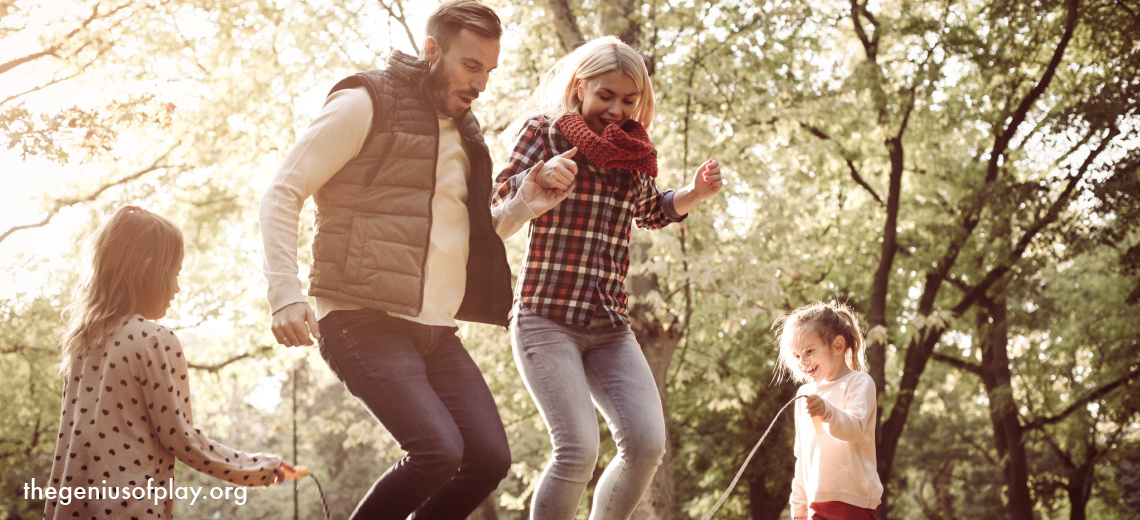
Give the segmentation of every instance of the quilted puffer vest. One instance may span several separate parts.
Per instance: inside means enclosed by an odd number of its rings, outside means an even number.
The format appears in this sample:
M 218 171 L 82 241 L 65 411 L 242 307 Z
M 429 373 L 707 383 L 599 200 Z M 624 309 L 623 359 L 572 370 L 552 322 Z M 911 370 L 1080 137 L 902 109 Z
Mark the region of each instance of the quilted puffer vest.
M 360 152 L 313 195 L 317 207 L 309 294 L 416 317 L 428 302 L 424 302 L 424 276 L 432 219 L 431 202 L 434 191 L 439 144 L 438 118 L 426 82 L 430 63 L 397 51 L 391 56 L 385 69 L 360 73 L 338 82 L 331 91 L 364 86 L 371 96 L 374 111 L 371 130 Z M 493 228 L 490 211 L 492 162 L 478 122 L 469 109 L 456 122 L 472 169 L 468 182 L 468 207 L 471 231 L 465 295 L 455 319 L 507 326 L 512 301 L 510 272 L 503 243 Z

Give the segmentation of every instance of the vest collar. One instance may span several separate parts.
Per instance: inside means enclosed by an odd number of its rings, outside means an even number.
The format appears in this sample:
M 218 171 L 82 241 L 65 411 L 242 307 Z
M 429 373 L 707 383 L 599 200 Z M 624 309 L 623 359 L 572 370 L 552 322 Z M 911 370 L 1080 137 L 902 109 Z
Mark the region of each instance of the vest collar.
M 415 85 L 422 86 L 427 79 L 430 68 L 430 62 L 423 60 L 399 50 L 395 50 L 388 60 L 387 68 L 398 75 L 404 80 Z
M 395 50 L 390 57 L 387 64 L 387 69 L 409 83 L 420 87 L 422 92 L 428 94 L 433 86 L 427 84 L 431 63 L 399 50 Z M 462 136 L 468 140 L 477 143 L 484 143 L 480 127 L 471 109 L 469 107 L 462 115 L 455 119 L 456 124 Z M 427 101 L 433 104 L 432 96 L 426 95 Z

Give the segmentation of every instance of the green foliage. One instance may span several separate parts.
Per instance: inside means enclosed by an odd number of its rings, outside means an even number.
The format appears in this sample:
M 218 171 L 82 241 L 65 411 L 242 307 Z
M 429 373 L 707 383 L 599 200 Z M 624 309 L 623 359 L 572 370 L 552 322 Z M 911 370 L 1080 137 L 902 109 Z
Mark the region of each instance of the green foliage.
M 1008 395 L 1024 426 L 1034 510 L 1042 518 L 1077 517 L 1069 488 L 1085 479 L 1089 490 L 1083 510 L 1091 518 L 1128 518 L 1136 515 L 1139 394 L 1135 390 L 1140 282 L 1138 103 L 1140 51 L 1135 39 L 1136 2 L 1079 4 L 1076 26 L 1055 70 L 1049 66 L 1065 29 L 1067 6 L 1057 2 L 877 3 L 855 17 L 850 2 L 637 2 L 633 12 L 658 96 L 652 133 L 661 158 L 660 186 L 680 189 L 708 156 L 721 160 L 730 180 L 722 194 L 703 202 L 683 224 L 652 233 L 636 231 L 629 283 L 639 308 L 681 337 L 666 374 L 677 518 L 700 518 L 714 503 L 794 387 L 771 382 L 776 353 L 769 327 L 779 313 L 812 300 L 845 299 L 867 318 L 890 209 L 892 167 L 898 167 L 898 248 L 886 283 L 883 323 L 865 323 L 885 347 L 880 420 L 908 411 L 888 485 L 889 513 L 894 518 L 1003 518 L 1008 493 L 982 381 L 979 313 L 965 299 L 971 293 L 1008 300 L 1011 373 Z M 293 455 L 317 474 L 341 518 L 400 451 L 335 379 L 315 352 L 271 348 L 256 213 L 261 190 L 334 81 L 357 70 L 376 68 L 394 47 L 409 51 L 401 3 L 129 2 L 124 0 L 53 7 L 30 1 L 0 5 L 0 125 L 5 182 L 43 181 L 35 213 L 4 214 L 5 281 L 44 280 L 35 290 L 7 291 L 0 302 L 0 385 L 7 407 L 0 417 L 0 458 L 6 490 L 49 474 L 58 406 L 57 339 L 78 256 L 73 246 L 56 258 L 9 253 L 20 233 L 71 242 L 117 205 L 139 203 L 179 222 L 193 248 L 168 324 L 179 331 L 192 364 L 195 418 L 208 434 L 233 447 Z M 550 455 L 545 428 L 516 372 L 504 329 L 464 324 L 461 333 L 496 397 L 514 452 L 512 472 L 492 498 L 499 518 L 524 518 L 534 481 Z M 563 53 L 546 5 L 495 0 L 506 27 L 499 67 L 476 108 L 496 157 L 503 160 L 515 136 L 500 134 L 526 108 L 542 74 Z M 781 418 L 721 514 L 724 518 L 776 518 L 786 502 L 792 466 L 790 420 Z M 178 517 L 275 518 L 292 514 L 292 489 L 280 487 L 250 491 L 248 503 L 178 504 Z M 8 491 L 0 496 L 0 516 L 37 517 L 41 508 Z M 600 1 L 570 2 L 584 35 L 594 37 Z M 302 480 L 298 492 L 300 517 L 317 517 L 315 485 Z M 899 407 L 904 379 L 915 377 L 914 403 Z M 511 265 L 521 264 L 523 237 L 507 241 Z M 217 485 L 181 467 L 176 478 L 197 485 Z M 411 6 L 407 24 L 416 32 L 426 16 Z M 915 348 L 923 337 L 937 338 L 932 355 Z M 89 221 L 66 230 L 38 221 Z M 892 137 L 901 149 L 901 162 L 889 152 Z M 302 227 L 302 257 L 312 231 Z M 61 174 L 35 165 L 58 164 Z

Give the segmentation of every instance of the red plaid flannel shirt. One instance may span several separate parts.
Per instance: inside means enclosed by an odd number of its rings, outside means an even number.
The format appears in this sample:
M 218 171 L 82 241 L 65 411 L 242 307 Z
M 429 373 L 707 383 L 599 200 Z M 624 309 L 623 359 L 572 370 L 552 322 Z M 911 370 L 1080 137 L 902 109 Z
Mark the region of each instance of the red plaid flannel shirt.
M 673 190 L 662 192 L 649 175 L 626 169 L 601 169 L 580 154 L 576 157 L 578 169 L 574 190 L 562 203 L 529 223 L 527 252 L 516 289 L 516 297 L 521 305 L 547 318 L 575 325 L 587 325 L 595 315 L 602 317 L 602 311 L 614 325 L 628 323 L 628 298 L 623 288 L 629 265 L 629 243 L 632 223 L 644 229 L 657 229 L 685 219 L 673 209 Z M 496 178 L 497 189 L 492 204 L 502 204 L 514 196 L 523 178 L 538 160 L 548 160 L 573 147 L 560 131 L 540 116 L 528 121 L 520 133 L 506 166 Z

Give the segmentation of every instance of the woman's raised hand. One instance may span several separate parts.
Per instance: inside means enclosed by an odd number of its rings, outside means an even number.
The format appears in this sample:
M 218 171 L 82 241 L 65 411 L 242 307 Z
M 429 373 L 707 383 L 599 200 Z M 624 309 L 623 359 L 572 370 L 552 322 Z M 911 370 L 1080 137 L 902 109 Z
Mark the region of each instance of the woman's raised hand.
M 577 174 L 577 165 L 573 159 L 578 150 L 577 146 L 567 151 L 552 158 L 543 165 L 536 178 L 538 185 L 546 189 L 566 190 L 572 185 Z
M 693 192 L 701 199 L 707 198 L 721 189 L 725 183 L 720 168 L 720 162 L 711 158 L 707 160 L 696 170 L 693 181 Z

